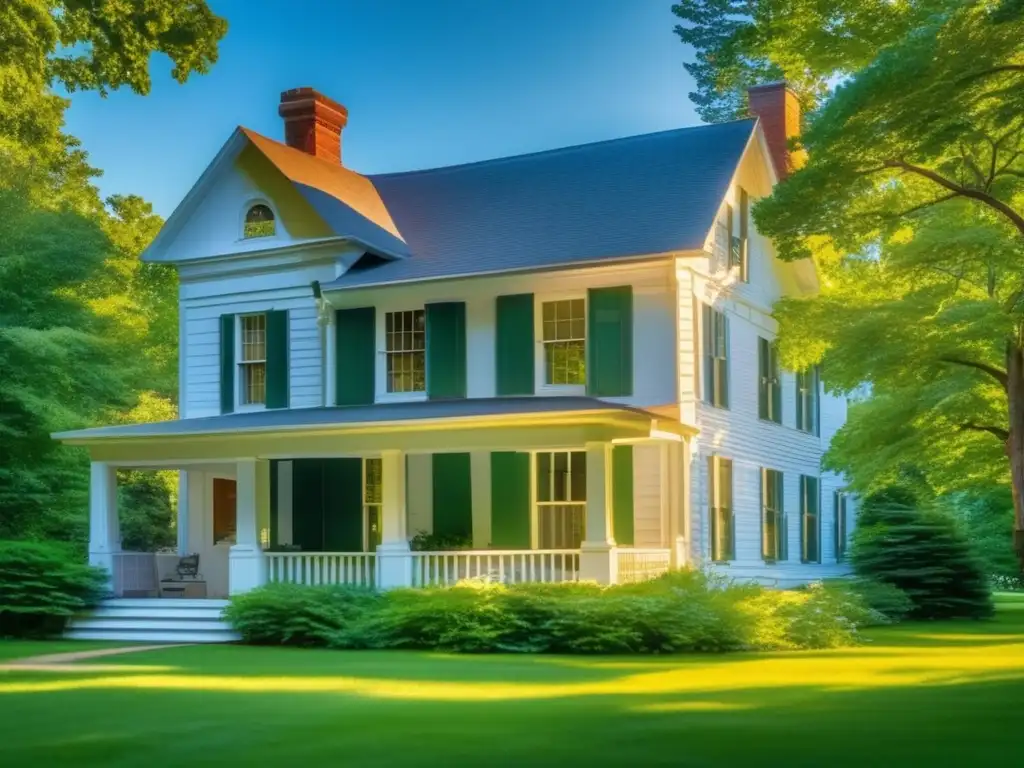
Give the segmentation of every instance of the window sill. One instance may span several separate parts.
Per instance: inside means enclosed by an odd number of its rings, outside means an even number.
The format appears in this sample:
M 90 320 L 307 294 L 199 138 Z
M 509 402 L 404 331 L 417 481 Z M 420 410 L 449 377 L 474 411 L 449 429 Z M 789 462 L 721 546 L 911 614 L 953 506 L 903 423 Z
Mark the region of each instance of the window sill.
M 706 406 L 710 407 L 715 408 L 722 411 L 730 411 L 729 405 L 719 405 L 706 401 L 702 400 L 701 403 Z
M 822 565 L 822 560 L 816 560 L 816 561 L 801 559 L 801 565 Z
M 385 392 L 376 394 L 375 403 L 419 402 L 427 400 L 427 394 L 424 390 L 419 392 L 399 392 L 389 393 Z
M 758 420 L 763 423 L 776 425 L 781 427 L 782 425 L 781 419 L 777 421 L 773 419 L 759 416 Z
M 234 413 L 250 413 L 263 411 L 268 409 L 265 404 L 252 404 L 248 405 L 239 405 L 234 408 Z
M 535 394 L 542 396 L 586 396 L 586 385 L 557 385 L 541 384 L 536 387 Z

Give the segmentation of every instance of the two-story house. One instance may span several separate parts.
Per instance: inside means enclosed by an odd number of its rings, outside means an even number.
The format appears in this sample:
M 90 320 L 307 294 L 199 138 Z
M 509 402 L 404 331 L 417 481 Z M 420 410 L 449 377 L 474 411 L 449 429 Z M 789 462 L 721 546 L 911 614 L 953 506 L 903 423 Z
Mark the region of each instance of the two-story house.
M 634 580 L 677 566 L 706 564 L 734 576 L 790 584 L 840 573 L 853 510 L 840 477 L 820 471 L 823 451 L 845 417 L 845 401 L 824 394 L 817 372 L 780 370 L 771 307 L 779 297 L 815 291 L 814 264 L 780 262 L 752 224 L 751 205 L 791 168 L 786 141 L 799 124 L 795 97 L 780 83 L 751 93 L 752 118 L 437 169 L 363 176 L 342 162 L 346 108 L 306 87 L 281 94 L 284 143 L 238 127 L 143 255 L 146 260 L 174 265 L 180 274 L 180 420 L 89 429 L 55 435 L 91 454 L 90 558 L 113 571 L 115 592 L 125 589 L 117 516 L 117 468 L 179 469 L 179 555 L 198 553 L 208 597 L 223 597 L 271 581 L 422 586 L 481 576 L 509 581 Z

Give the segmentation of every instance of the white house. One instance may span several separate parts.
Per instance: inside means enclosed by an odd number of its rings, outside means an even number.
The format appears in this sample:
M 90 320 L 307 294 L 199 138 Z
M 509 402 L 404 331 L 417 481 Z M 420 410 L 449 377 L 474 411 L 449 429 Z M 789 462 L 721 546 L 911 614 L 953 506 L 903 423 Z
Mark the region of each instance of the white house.
M 812 263 L 782 263 L 754 228 L 749 209 L 791 166 L 785 143 L 798 124 L 796 99 L 780 83 L 751 92 L 755 119 L 687 128 L 451 167 L 382 175 L 361 175 L 341 162 L 345 107 L 306 87 L 282 93 L 285 143 L 237 128 L 149 247 L 145 260 L 175 265 L 180 275 L 180 419 L 172 422 L 95 428 L 57 434 L 57 440 L 87 447 L 92 459 L 90 559 L 113 570 L 115 592 L 125 592 L 141 556 L 120 552 L 115 473 L 120 467 L 180 470 L 179 555 L 197 553 L 206 597 L 225 597 L 270 581 L 355 582 L 384 587 L 446 583 L 469 576 L 542 581 L 592 579 L 605 583 L 649 577 L 672 566 L 707 563 L 727 574 L 785 585 L 843 573 L 842 554 L 853 521 L 840 477 L 820 471 L 823 451 L 845 417 L 845 401 L 824 394 L 816 373 L 778 370 L 771 305 L 782 296 L 814 292 L 817 278 Z

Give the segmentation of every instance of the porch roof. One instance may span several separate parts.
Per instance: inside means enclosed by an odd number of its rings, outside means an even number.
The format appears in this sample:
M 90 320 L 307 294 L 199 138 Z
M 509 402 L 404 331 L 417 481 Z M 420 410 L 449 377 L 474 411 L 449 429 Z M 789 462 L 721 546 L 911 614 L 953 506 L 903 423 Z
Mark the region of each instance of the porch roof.
M 383 446 L 416 450 L 464 450 L 468 441 L 477 445 L 499 437 L 494 446 L 508 446 L 518 442 L 543 444 L 552 439 L 552 430 L 571 430 L 581 439 L 629 440 L 686 436 L 697 432 L 694 428 L 644 409 L 591 398 L 558 396 L 554 397 L 518 397 L 402 402 L 357 406 L 262 410 L 199 418 L 130 425 L 114 425 L 52 434 L 53 438 L 68 444 L 89 446 L 96 458 L 116 458 L 111 451 L 130 459 L 142 445 L 190 445 L 189 451 L 167 450 L 167 457 L 206 454 L 195 450 L 197 444 L 232 440 L 233 455 L 281 455 L 294 449 L 294 439 L 300 439 L 312 447 L 311 438 L 331 439 L 332 450 L 337 452 L 375 450 Z M 250 451 L 239 452 L 242 438 Z M 402 432 L 408 437 L 398 441 L 393 437 Z M 146 455 L 156 459 L 155 452 L 145 450 Z M 292 438 L 286 448 L 283 438 Z M 339 437 L 353 438 L 339 443 Z

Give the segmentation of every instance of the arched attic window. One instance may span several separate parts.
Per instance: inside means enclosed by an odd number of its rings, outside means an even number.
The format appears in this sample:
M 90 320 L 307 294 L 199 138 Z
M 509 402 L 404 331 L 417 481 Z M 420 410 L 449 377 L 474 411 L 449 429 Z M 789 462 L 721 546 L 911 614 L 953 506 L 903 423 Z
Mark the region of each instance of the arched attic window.
M 254 204 L 248 210 L 245 217 L 243 235 L 245 239 L 274 236 L 276 227 L 273 211 L 266 204 Z

